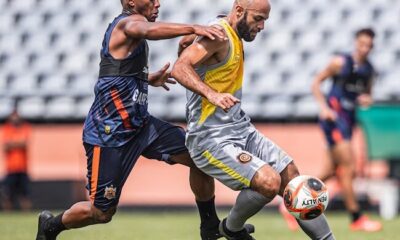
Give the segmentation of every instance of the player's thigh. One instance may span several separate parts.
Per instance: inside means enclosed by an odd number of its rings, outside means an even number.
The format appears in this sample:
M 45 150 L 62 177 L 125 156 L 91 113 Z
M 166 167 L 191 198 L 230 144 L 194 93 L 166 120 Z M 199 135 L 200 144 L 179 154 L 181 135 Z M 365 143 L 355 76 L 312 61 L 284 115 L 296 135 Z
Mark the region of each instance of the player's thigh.
M 346 140 L 339 143 L 338 143 L 333 146 L 330 151 L 332 156 L 334 159 L 337 167 L 344 166 L 351 168 L 355 167 L 355 164 L 354 157 L 350 140 Z
M 320 126 L 324 134 L 327 143 L 330 149 L 341 143 L 345 141 L 350 141 L 352 136 L 353 124 L 353 123 L 343 117 L 338 117 L 335 121 L 321 120 L 320 121 Z
M 154 159 L 165 162 L 171 164 L 179 163 L 188 166 L 193 166 L 193 162 L 190 157 L 188 153 L 187 149 L 185 145 L 185 132 L 183 128 L 174 125 L 156 118 L 152 117 L 150 125 L 150 136 L 156 136 L 149 146 L 148 145 L 141 155 L 149 159 Z
M 89 190 L 90 200 L 94 206 L 104 212 L 118 205 L 121 192 L 125 182 L 137 160 L 141 153 L 140 144 L 136 144 L 133 140 L 121 147 L 100 147 L 84 143 L 87 157 L 87 174 L 88 182 L 87 189 Z
M 265 162 L 252 154 L 233 144 L 228 144 L 223 146 L 217 146 L 192 154 L 193 159 L 198 168 L 207 174 L 215 178 L 225 185 L 234 190 L 239 190 L 251 187 L 251 181 L 258 170 L 264 166 Z
M 293 160 L 288 154 L 272 141 L 259 132 L 256 130 L 250 134 L 248 138 L 246 146 L 246 150 L 259 158 L 274 169 L 277 173 L 281 173 Z

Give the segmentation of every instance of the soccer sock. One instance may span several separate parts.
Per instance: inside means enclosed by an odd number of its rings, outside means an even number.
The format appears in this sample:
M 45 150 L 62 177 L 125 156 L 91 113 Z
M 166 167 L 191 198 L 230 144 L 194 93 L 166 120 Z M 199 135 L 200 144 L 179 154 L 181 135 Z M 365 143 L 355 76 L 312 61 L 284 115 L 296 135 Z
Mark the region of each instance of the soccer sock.
M 215 207 L 215 197 L 213 197 L 213 198 L 207 201 L 200 201 L 196 200 L 196 202 L 199 212 L 201 220 L 201 228 L 212 228 L 218 225 L 220 221 L 217 215 Z
M 48 220 L 45 224 L 45 233 L 47 237 L 54 238 L 61 232 L 64 230 L 66 230 L 66 228 L 62 222 L 62 217 L 64 213 L 63 211 L 62 213 Z
M 310 220 L 302 220 L 296 219 L 300 226 L 303 230 L 311 239 L 316 240 L 335 240 L 335 238 L 332 232 L 331 231 L 324 214 L 323 214 L 318 217 L 314 219 Z
M 354 222 L 358 220 L 361 216 L 362 215 L 361 211 L 357 211 L 355 212 L 351 212 L 352 223 L 353 222 Z
M 226 225 L 230 231 L 235 232 L 242 230 L 246 221 L 251 217 L 262 209 L 267 203 L 271 201 L 271 200 L 256 192 L 250 189 L 243 189 L 239 194 L 236 200 L 235 204 L 231 210 L 227 218 Z

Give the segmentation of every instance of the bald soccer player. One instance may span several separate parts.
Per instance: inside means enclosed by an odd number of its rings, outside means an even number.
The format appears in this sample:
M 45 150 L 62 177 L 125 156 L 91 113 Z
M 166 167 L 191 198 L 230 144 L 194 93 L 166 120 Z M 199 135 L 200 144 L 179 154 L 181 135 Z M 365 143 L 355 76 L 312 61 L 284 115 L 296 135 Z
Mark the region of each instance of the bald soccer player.
M 191 45 L 192 37 L 184 38 L 181 42 L 181 54 L 174 67 L 171 74 L 179 82 L 188 89 L 187 117 L 188 125 L 186 144 L 192 158 L 197 166 L 206 173 L 215 178 L 233 190 L 240 191 L 235 204 L 227 217 L 220 223 L 220 231 L 227 239 L 238 240 L 248 240 L 254 239 L 244 228 L 245 221 L 258 212 L 277 195 L 282 195 L 285 187 L 290 180 L 299 175 L 298 169 L 291 158 L 273 142 L 265 137 L 250 123 L 250 119 L 241 109 L 241 104 L 244 63 L 244 56 L 242 39 L 248 42 L 253 41 L 259 32 L 264 29 L 264 25 L 269 16 L 271 6 L 267 0 L 239 0 L 234 2 L 231 12 L 226 16 L 221 16 L 209 25 L 221 26 L 228 39 L 210 39 L 198 37 Z M 322 215 L 312 220 L 306 221 L 299 220 L 300 225 L 308 236 L 313 239 L 334 239 L 325 217 Z
M 121 0 L 123 11 L 109 26 L 105 34 L 101 51 L 101 59 L 99 77 L 95 87 L 95 99 L 85 122 L 83 134 L 83 140 L 87 158 L 87 172 L 90 201 L 79 202 L 55 217 L 48 211 L 43 211 L 39 216 L 37 240 L 54 240 L 62 230 L 85 227 L 89 225 L 110 222 L 116 210 L 124 183 L 140 155 L 150 159 L 155 159 L 170 164 L 179 163 L 190 167 L 190 184 L 195 196 L 201 219 L 201 239 L 208 240 L 218 239 L 220 235 L 218 228 L 220 222 L 215 211 L 214 200 L 214 180 L 202 172 L 194 165 L 185 146 L 185 132 L 181 128 L 155 118 L 150 115 L 147 110 L 147 103 L 148 85 L 156 87 L 163 87 L 168 90 L 166 83 L 175 83 L 169 79 L 168 64 L 161 70 L 152 74 L 148 74 L 148 46 L 146 40 L 161 40 L 190 34 L 194 34 L 214 40 L 225 37 L 222 31 L 214 27 L 207 27 L 196 25 L 165 23 L 155 23 L 160 7 L 159 0 Z

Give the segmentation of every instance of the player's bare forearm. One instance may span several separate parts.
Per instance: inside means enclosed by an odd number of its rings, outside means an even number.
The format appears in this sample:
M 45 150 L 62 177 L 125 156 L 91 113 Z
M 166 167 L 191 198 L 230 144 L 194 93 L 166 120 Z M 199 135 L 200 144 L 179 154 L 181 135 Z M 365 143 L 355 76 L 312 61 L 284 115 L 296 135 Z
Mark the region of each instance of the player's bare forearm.
M 179 59 L 175 64 L 175 65 L 172 70 L 171 75 L 173 78 L 186 88 L 208 99 L 211 95 L 216 93 L 215 91 L 202 81 L 192 66 L 181 59 Z
M 370 79 L 369 79 L 367 88 L 366 93 L 370 95 L 372 95 L 372 88 L 374 84 L 375 78 L 373 77 Z
M 133 38 L 141 38 L 151 40 L 157 40 L 174 38 L 180 36 L 187 35 L 195 33 L 195 26 L 193 25 L 172 23 L 155 22 L 135 21 L 131 21 L 126 24 L 125 31 L 126 35 Z
M 344 63 L 344 59 L 340 56 L 335 56 L 330 62 L 326 68 L 319 73 L 318 73 L 313 82 L 312 86 L 312 90 L 313 94 L 322 110 L 325 110 L 329 108 L 327 104 L 324 96 L 321 90 L 321 86 L 322 82 L 331 77 L 332 77 L 338 73 L 342 67 Z
M 328 108 L 328 106 L 325 99 L 324 95 L 321 90 L 321 83 L 323 80 L 318 77 L 320 76 L 317 76 L 312 85 L 312 92 L 318 104 L 322 110 Z
M 221 29 L 214 27 L 203 26 L 199 25 L 183 24 L 176 23 L 156 22 L 149 22 L 141 16 L 135 15 L 128 19 L 120 25 L 126 36 L 136 39 L 142 39 L 155 40 L 168 39 L 186 35 L 195 34 L 199 36 L 204 36 L 210 39 L 221 38 L 219 39 L 224 39 L 225 36 Z

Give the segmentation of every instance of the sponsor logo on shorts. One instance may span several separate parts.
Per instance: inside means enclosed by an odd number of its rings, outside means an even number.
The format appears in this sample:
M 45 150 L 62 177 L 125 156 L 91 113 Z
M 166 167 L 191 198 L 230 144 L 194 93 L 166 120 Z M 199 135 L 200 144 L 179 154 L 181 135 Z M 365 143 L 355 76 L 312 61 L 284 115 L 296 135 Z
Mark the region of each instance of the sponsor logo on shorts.
M 115 199 L 116 195 L 116 186 L 115 188 L 112 184 L 110 187 L 106 187 L 105 190 L 104 197 L 109 200 Z
M 241 153 L 237 156 L 237 159 L 242 163 L 246 163 L 251 161 L 252 160 L 252 156 L 250 154 L 243 152 Z

